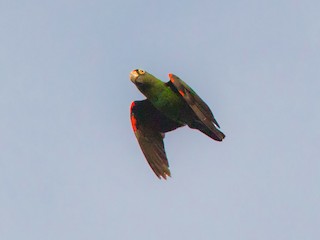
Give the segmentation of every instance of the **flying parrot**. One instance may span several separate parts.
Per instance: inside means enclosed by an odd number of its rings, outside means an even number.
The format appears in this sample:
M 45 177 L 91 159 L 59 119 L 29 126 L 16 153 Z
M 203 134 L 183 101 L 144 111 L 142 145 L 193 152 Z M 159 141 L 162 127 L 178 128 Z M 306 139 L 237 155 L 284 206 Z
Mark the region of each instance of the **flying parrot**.
M 130 108 L 130 117 L 133 130 L 144 155 L 150 166 L 158 178 L 166 178 L 171 175 L 167 158 L 165 151 L 163 140 L 165 133 L 186 125 L 193 129 L 197 129 L 214 140 L 221 141 L 226 137 L 218 128 L 221 128 L 206 103 L 198 96 L 194 90 L 178 77 L 173 74 L 169 74 L 169 82 L 163 82 L 144 70 L 137 69 L 130 72 L 130 79 L 146 98 L 145 100 L 132 102 Z

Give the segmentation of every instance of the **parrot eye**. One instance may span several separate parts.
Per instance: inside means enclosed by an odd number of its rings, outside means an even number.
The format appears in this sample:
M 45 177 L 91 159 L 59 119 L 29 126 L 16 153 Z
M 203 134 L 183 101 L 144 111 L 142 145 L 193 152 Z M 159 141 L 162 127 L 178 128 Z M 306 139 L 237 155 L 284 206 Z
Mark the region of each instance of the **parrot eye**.
M 140 70 L 139 68 L 138 73 L 141 75 L 145 74 L 145 71 L 141 69 Z

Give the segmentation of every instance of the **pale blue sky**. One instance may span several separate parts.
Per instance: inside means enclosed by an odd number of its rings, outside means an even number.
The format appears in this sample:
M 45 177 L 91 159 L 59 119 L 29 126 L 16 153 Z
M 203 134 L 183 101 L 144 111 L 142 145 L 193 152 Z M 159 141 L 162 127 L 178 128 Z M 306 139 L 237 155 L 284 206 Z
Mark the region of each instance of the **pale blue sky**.
M 11 1 L 1 0 L 0 5 L 0 234 L 1 240 L 31 239 L 67 240 L 108 239 L 175 239 L 264 240 L 320 239 L 320 107 L 320 2 L 279 0 L 257 1 L 101 1 Z M 167 134 L 165 140 L 172 176 L 167 182 L 158 180 L 145 161 L 131 128 L 129 118 L 129 106 L 132 101 L 144 98 L 129 80 L 129 72 L 136 68 L 142 68 L 167 82 L 169 72 L 176 74 L 190 85 L 210 106 L 227 137 L 223 143 L 215 142 L 199 132 L 186 127 Z

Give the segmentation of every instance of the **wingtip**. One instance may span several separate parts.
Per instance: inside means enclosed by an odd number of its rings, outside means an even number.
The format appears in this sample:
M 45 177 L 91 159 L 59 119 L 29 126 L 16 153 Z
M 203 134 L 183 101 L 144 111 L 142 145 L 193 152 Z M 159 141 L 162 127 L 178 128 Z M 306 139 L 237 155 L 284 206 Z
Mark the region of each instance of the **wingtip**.
M 163 170 L 164 171 L 158 172 L 156 172 L 154 171 L 157 177 L 161 180 L 163 179 L 166 180 L 169 178 L 167 177 L 171 177 L 171 173 L 168 167 L 166 165 Z
M 222 142 L 225 138 L 225 134 L 220 131 L 219 130 L 219 134 L 216 136 L 218 137 L 217 141 Z
M 169 176 L 170 177 L 171 177 L 171 173 L 170 172 L 168 173 L 164 173 L 160 176 L 157 177 L 161 180 L 161 178 L 162 176 L 162 179 L 167 180 Z

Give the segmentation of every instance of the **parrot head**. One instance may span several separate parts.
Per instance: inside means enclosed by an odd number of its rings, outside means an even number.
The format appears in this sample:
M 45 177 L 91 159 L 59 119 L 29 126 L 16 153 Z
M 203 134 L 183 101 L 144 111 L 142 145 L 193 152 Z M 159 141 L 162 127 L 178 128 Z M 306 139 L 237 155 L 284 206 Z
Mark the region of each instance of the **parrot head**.
M 146 74 L 146 73 L 147 72 L 141 69 L 134 69 L 136 70 L 132 70 L 130 73 L 130 79 L 135 85 L 136 83 L 137 82 L 142 82 L 140 78 L 140 80 L 141 81 L 136 81 L 139 80 L 137 79 Z
M 148 88 L 153 86 L 153 85 L 158 79 L 156 78 L 152 75 L 145 71 L 141 69 L 136 69 L 130 72 L 130 79 L 143 94 Z

